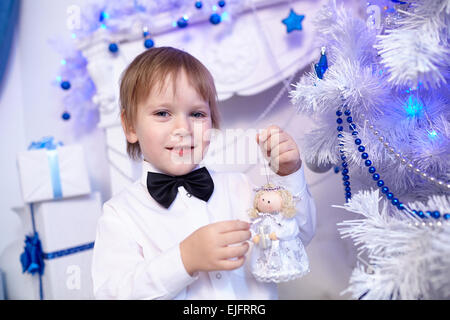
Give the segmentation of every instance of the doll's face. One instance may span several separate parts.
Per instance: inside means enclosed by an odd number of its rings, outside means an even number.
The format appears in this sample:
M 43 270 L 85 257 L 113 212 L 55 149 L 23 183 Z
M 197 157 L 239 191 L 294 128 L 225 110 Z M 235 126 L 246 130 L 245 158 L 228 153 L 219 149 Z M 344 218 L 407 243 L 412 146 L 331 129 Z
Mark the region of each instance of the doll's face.
M 281 211 L 282 205 L 282 201 L 281 197 L 277 191 L 266 191 L 262 193 L 257 202 L 257 208 L 259 212 L 265 212 L 270 213 L 277 212 Z

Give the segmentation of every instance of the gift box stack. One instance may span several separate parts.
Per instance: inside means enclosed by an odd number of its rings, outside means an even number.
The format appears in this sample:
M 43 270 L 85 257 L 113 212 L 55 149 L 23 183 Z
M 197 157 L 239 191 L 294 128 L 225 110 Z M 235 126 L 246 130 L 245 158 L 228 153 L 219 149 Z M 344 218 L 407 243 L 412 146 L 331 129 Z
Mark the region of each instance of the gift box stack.
M 39 142 L 35 142 L 30 145 L 29 150 L 18 154 L 18 166 L 23 200 L 26 204 L 23 219 L 29 219 L 30 223 L 24 222 L 26 237 L 23 253 L 19 256 L 24 278 L 28 277 L 33 284 L 34 292 L 33 296 L 37 299 L 92 299 L 91 263 L 97 220 L 101 213 L 101 200 L 98 192 L 91 193 L 91 189 L 82 147 L 77 145 L 64 146 L 60 143 L 55 144 L 52 138 L 44 138 Z

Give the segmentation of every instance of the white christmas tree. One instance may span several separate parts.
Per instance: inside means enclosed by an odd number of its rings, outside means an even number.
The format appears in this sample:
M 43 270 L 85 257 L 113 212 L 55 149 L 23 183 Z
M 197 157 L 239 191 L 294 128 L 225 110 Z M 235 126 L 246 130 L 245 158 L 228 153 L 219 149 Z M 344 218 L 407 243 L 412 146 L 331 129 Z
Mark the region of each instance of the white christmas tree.
M 450 196 L 450 115 L 448 82 L 450 78 L 450 0 L 405 1 L 381 1 L 367 4 L 367 12 L 371 14 L 366 21 L 356 17 L 332 1 L 322 9 L 316 20 L 316 30 L 325 53 L 312 71 L 302 78 L 291 92 L 292 102 L 299 112 L 310 114 L 319 127 L 305 137 L 305 160 L 320 166 L 329 165 L 341 166 L 346 200 L 343 208 L 362 215 L 362 219 L 339 223 L 342 237 L 351 237 L 362 255 L 368 256 L 366 265 L 358 265 L 351 276 L 348 292 L 355 298 L 368 299 L 429 299 L 450 297 Z M 353 178 L 363 181 L 364 188 L 355 193 L 350 183 Z

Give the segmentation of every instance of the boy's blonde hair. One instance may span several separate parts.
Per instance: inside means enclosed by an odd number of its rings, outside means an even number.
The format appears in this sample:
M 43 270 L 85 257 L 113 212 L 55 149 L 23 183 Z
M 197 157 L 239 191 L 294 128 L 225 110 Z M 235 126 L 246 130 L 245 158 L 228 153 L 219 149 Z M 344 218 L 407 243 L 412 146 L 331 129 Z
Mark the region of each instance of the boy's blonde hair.
M 209 105 L 213 128 L 219 128 L 219 113 L 217 107 L 217 94 L 213 78 L 207 68 L 197 59 L 188 53 L 178 49 L 170 47 L 155 47 L 147 50 L 140 54 L 132 61 L 121 75 L 120 84 L 120 107 L 121 117 L 124 123 L 125 130 L 129 130 L 133 128 L 136 120 L 138 104 L 145 100 L 154 89 L 161 91 L 165 83 L 166 78 L 170 76 L 173 83 L 174 92 L 176 89 L 176 81 L 179 73 L 183 70 L 186 72 L 189 82 L 197 92 Z M 134 143 L 127 142 L 127 152 L 130 157 L 135 160 L 139 159 L 142 153 L 138 142 Z
M 283 189 L 281 189 L 274 191 L 279 194 L 282 200 L 282 207 L 280 213 L 286 218 L 291 218 L 296 215 L 295 200 L 291 193 L 287 190 Z M 258 217 L 259 210 L 257 208 L 258 202 L 259 200 L 267 190 L 262 189 L 256 193 L 253 204 L 253 208 L 248 210 L 248 215 L 249 213 L 250 218 L 254 219 Z M 269 183 L 264 186 L 264 188 L 272 188 L 275 186 Z

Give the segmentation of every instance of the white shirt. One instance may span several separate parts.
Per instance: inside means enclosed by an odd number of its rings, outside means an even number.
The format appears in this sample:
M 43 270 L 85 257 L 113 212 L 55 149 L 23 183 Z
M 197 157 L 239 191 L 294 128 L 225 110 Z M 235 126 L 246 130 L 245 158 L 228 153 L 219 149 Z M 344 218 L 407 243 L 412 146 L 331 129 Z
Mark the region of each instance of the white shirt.
M 253 207 L 254 187 L 244 173 L 217 172 L 208 170 L 214 182 L 214 190 L 208 202 L 189 195 L 183 187 L 179 186 L 177 197 L 167 210 L 154 200 L 146 190 L 147 171 L 158 172 L 150 163 L 143 161 L 141 178 L 105 203 L 103 207 L 103 212 L 98 222 L 93 258 L 92 271 L 94 296 L 99 299 L 278 299 L 278 292 L 276 283 L 264 283 L 256 281 L 249 270 L 249 255 L 252 245 L 246 255 L 246 261 L 243 267 L 229 271 L 199 272 L 191 276 L 186 271 L 181 258 L 179 243 L 199 228 L 218 221 L 238 219 L 251 222 L 246 211 Z M 315 233 L 316 211 L 314 202 L 307 188 L 302 164 L 301 169 L 291 175 L 283 177 L 276 176 L 272 181 L 283 185 L 295 195 L 302 198 L 297 203 L 297 217 L 301 238 L 305 246 L 309 243 Z

